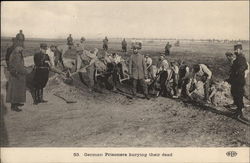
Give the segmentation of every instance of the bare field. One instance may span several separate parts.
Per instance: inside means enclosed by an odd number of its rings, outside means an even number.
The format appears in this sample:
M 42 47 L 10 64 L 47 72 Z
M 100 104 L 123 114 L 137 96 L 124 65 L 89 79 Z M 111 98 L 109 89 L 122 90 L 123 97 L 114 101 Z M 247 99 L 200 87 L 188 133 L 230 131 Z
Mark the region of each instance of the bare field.
M 103 93 L 90 93 L 85 85 L 76 82 L 77 87 L 64 84 L 57 76 L 53 76 L 50 80 L 46 89 L 45 98 L 49 100 L 47 104 L 32 105 L 31 95 L 27 92 L 27 101 L 24 106 L 22 112 L 18 113 L 10 111 L 10 105 L 4 103 L 5 90 L 4 84 L 1 84 L 1 108 L 5 114 L 2 114 L 5 125 L 5 135 L 8 139 L 6 146 L 15 147 L 124 147 L 229 147 L 250 146 L 250 138 L 249 126 L 238 121 L 230 116 L 227 111 L 220 108 L 200 105 L 183 101 L 160 97 L 149 100 L 139 99 L 129 99 L 122 95 L 113 93 L 107 90 L 103 90 Z M 182 59 L 191 65 L 195 63 L 205 63 L 211 68 L 215 79 L 220 81 L 228 78 L 229 65 L 224 55 L 226 51 L 233 49 L 233 44 L 190 42 L 181 42 L 181 46 L 172 48 L 168 60 L 175 60 Z M 160 53 L 164 51 L 165 42 L 155 41 L 145 41 L 141 53 L 146 54 L 150 54 L 155 63 Z M 33 55 L 35 51 L 39 50 L 39 43 L 42 41 L 27 41 L 25 44 L 25 56 Z M 67 104 L 52 94 L 56 92 L 61 92 L 72 98 L 78 101 L 74 104 Z M 120 42 L 112 42 L 111 40 L 109 46 L 111 52 L 118 52 L 126 58 L 129 55 L 124 55 L 121 51 L 121 46 Z M 86 41 L 86 49 L 102 48 L 102 43 L 100 39 L 99 41 Z M 5 54 L 7 41 L 1 41 L 1 58 Z M 249 44 L 243 44 L 244 52 L 249 61 Z M 63 44 L 62 41 L 43 41 L 49 44 Z M 244 109 L 249 119 L 250 108 Z M 66 54 L 66 57 L 74 58 L 73 54 Z M 248 87 L 249 85 L 249 75 L 248 77 Z

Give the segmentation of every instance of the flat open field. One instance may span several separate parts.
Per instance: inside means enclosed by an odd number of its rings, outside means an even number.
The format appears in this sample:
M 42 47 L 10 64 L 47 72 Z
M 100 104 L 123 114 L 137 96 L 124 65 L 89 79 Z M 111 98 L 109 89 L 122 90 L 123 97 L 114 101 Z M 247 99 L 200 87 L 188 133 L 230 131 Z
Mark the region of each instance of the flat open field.
M 1 82 L 1 106 L 4 123 L 5 131 L 1 133 L 7 138 L 6 146 L 25 147 L 134 147 L 213 147 L 250 146 L 250 138 L 249 126 L 238 121 L 230 116 L 227 111 L 220 108 L 189 103 L 184 101 L 161 97 L 148 100 L 142 99 L 129 99 L 122 95 L 105 90 L 101 93 L 94 92 L 90 93 L 84 84 L 76 83 L 77 86 L 70 86 L 63 83 L 56 75 L 51 78 L 45 91 L 45 98 L 49 100 L 47 104 L 32 105 L 31 93 L 27 92 L 27 101 L 23 107 L 23 111 L 19 113 L 10 111 L 10 105 L 5 103 L 5 85 Z M 181 59 L 191 65 L 195 63 L 205 63 L 211 68 L 215 80 L 222 81 L 228 77 L 229 69 L 229 65 L 225 57 L 225 52 L 233 49 L 233 44 L 221 43 L 191 42 L 181 42 L 180 47 L 172 47 L 170 56 L 168 56 L 168 61 Z M 151 40 L 143 42 L 142 54 L 148 53 L 153 59 L 155 64 L 160 53 L 164 51 L 165 42 Z M 38 50 L 40 42 L 45 42 L 49 44 L 63 44 L 63 41 L 33 40 L 25 42 L 25 56 L 31 56 Z M 111 52 L 117 52 L 125 58 L 132 52 L 130 51 L 126 55 L 121 52 L 121 43 L 110 39 L 109 47 Z M 52 94 L 56 92 L 63 92 L 78 102 L 71 105 L 67 103 Z M 86 49 L 102 48 L 102 40 L 92 40 L 86 42 Z M 2 40 L 1 45 L 1 59 L 5 54 L 8 41 Z M 249 61 L 249 45 L 243 43 L 244 53 Z M 249 119 L 250 108 L 245 108 L 244 112 Z M 67 54 L 67 58 L 74 58 L 74 55 Z M 1 79 L 4 79 L 3 73 L 1 73 Z M 1 72 L 3 72 L 3 67 L 1 65 Z M 248 77 L 248 87 L 249 85 L 249 75 Z

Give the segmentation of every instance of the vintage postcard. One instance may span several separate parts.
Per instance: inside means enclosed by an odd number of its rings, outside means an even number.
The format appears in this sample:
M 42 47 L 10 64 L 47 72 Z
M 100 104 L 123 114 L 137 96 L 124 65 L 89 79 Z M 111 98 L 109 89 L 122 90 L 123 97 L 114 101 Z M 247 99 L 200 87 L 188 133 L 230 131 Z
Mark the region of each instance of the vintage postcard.
M 249 73 L 249 1 L 22 1 L 1 1 L 1 154 L 0 158 L 3 163 L 34 163 L 115 162 L 120 163 L 124 162 L 219 163 L 249 163 L 250 132 L 249 127 L 250 114 Z

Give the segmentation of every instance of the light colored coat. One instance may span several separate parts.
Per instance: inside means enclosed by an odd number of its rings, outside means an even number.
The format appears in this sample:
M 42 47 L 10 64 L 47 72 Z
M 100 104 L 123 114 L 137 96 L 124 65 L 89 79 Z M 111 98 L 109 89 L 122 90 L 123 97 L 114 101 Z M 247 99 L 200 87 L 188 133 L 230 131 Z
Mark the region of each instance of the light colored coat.
M 129 73 L 131 76 L 131 78 L 138 79 L 145 79 L 145 77 L 147 73 L 147 72 L 144 56 L 138 53 L 139 54 L 134 54 L 130 56 L 129 65 Z
M 16 48 L 12 53 L 10 56 L 9 63 L 9 68 L 10 74 L 7 91 L 6 98 L 6 102 L 13 103 L 24 103 L 26 100 L 26 77 L 27 71 L 25 68 L 24 64 L 24 60 L 23 56 L 18 50 L 18 48 Z

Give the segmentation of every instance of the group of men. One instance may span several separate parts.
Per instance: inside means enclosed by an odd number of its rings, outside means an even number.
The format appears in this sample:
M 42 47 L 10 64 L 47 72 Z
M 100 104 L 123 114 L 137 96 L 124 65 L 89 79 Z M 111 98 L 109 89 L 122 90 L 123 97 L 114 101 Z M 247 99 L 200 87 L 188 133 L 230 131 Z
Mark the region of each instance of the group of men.
M 52 45 L 48 48 L 47 44 L 43 43 L 40 44 L 40 48 L 39 52 L 34 54 L 34 65 L 33 69 L 30 73 L 27 68 L 24 64 L 24 58 L 23 54 L 24 46 L 24 39 L 23 41 L 13 38 L 12 41 L 12 46 L 8 47 L 7 52 L 5 57 L 7 66 L 8 77 L 8 81 L 6 87 L 7 90 L 6 99 L 7 102 L 11 103 L 11 110 L 19 112 L 22 111 L 19 107 L 23 106 L 26 99 L 26 89 L 29 89 L 33 98 L 33 103 L 36 105 L 40 103 L 44 103 L 48 101 L 43 99 L 43 90 L 47 83 L 49 78 L 49 71 L 60 72 L 55 70 L 54 66 L 57 66 L 59 61 L 63 66 L 62 54 L 55 45 Z M 16 37 L 24 38 L 24 36 L 20 36 L 20 32 Z
M 80 43 L 76 47 L 77 54 L 76 57 L 76 72 L 87 72 L 88 80 L 89 81 L 88 85 L 91 91 L 95 88 L 95 79 L 98 69 L 107 78 L 112 76 L 113 86 L 113 90 L 116 90 L 118 79 L 123 77 L 125 72 L 129 75 L 132 83 L 132 95 L 137 96 L 138 83 L 141 87 L 146 99 L 150 99 L 148 89 L 153 87 L 157 80 L 159 82 L 160 88 L 157 94 L 166 97 L 170 96 L 173 98 L 177 98 L 184 95 L 190 97 L 195 88 L 193 86 L 199 81 L 204 82 L 204 99 L 207 103 L 211 101 L 211 96 L 210 96 L 212 81 L 212 72 L 207 65 L 203 64 L 188 65 L 184 62 L 169 62 L 163 54 L 159 57 L 157 65 L 153 65 L 153 61 L 148 54 L 143 55 L 139 52 L 143 45 L 136 43 L 132 46 L 133 54 L 129 57 L 128 64 L 128 68 L 126 71 L 126 63 L 124 59 L 116 53 L 110 54 L 108 52 L 108 40 L 106 36 L 103 42 L 103 47 L 104 51 L 102 55 L 99 54 L 97 49 L 90 51 L 85 50 L 84 44 L 85 38 L 81 38 Z M 11 102 L 11 109 L 14 111 L 22 111 L 18 108 L 25 102 L 25 91 L 27 83 L 26 78 L 27 80 L 28 73 L 24 65 L 23 50 L 24 35 L 23 37 L 21 29 L 15 40 L 13 37 L 13 45 L 7 49 L 6 59 L 8 70 L 10 74 L 7 90 L 7 102 Z M 40 46 L 40 51 L 34 55 L 34 67 L 30 84 L 33 89 L 32 94 L 35 105 L 46 102 L 43 98 L 43 90 L 48 80 L 50 71 L 61 61 L 63 65 L 62 53 L 54 44 L 49 47 L 43 43 Z M 234 101 L 233 105 L 237 107 L 235 113 L 238 117 L 242 117 L 242 109 L 244 106 L 243 99 L 246 73 L 249 68 L 246 59 L 242 53 L 242 44 L 238 44 L 234 46 L 234 53 L 226 53 L 226 55 L 232 64 L 232 66 L 229 79 L 225 81 L 231 84 L 231 91 Z M 72 45 L 73 41 L 71 34 L 67 40 L 68 45 Z M 127 52 L 125 38 L 122 43 L 123 50 Z M 146 83 L 147 79 L 151 79 L 150 84 Z

